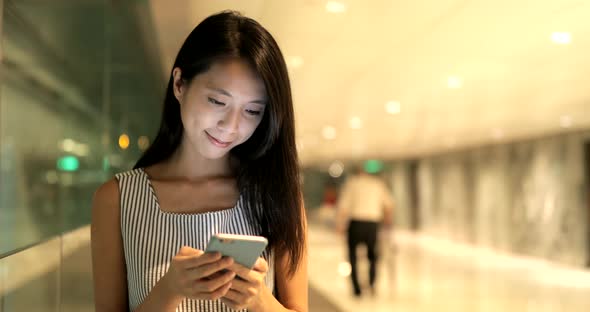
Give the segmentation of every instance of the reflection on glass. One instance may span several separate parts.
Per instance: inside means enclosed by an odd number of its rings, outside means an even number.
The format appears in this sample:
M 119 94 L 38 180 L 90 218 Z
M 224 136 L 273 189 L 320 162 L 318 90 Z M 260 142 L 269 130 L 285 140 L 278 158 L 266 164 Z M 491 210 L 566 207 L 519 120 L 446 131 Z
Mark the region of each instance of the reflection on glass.
M 151 23 L 137 23 L 138 19 L 150 18 L 137 15 L 137 6 L 149 5 L 123 2 L 115 7 L 107 0 L 70 2 L 66 4 L 50 1 L 5 1 L 3 6 L 2 35 L 2 76 L 0 91 L 0 255 L 35 243 L 89 223 L 91 198 L 95 189 L 115 172 L 129 169 L 142 151 L 139 146 L 129 144 L 126 150 L 119 149 L 117 140 L 123 129 L 130 138 L 153 133 L 159 113 L 160 90 L 154 85 L 163 85 L 161 70 L 154 60 L 157 56 L 140 33 L 153 33 L 153 29 L 139 29 Z M 132 116 L 128 121 L 122 116 Z

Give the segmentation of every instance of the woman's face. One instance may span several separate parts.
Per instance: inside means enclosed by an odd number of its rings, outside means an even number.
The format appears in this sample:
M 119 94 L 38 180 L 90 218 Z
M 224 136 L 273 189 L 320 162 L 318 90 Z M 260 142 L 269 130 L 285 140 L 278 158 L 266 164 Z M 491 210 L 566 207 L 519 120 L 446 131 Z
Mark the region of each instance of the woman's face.
M 195 150 L 207 159 L 216 159 L 226 156 L 232 148 L 241 144 L 250 138 L 262 119 L 267 101 L 267 97 L 264 83 L 246 62 L 238 59 L 230 59 L 214 63 L 209 70 L 194 77 L 191 82 L 186 82 L 181 79 L 181 71 L 178 67 L 173 70 L 174 82 L 174 93 L 181 106 L 181 117 L 184 128 L 183 144 L 188 144 L 188 148 Z

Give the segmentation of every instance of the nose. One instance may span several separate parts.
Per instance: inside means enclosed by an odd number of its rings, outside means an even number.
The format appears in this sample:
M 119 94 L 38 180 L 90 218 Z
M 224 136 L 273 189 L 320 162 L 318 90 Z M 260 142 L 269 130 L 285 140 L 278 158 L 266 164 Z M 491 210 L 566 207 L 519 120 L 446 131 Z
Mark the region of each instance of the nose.
M 217 127 L 221 130 L 228 133 L 236 133 L 239 127 L 240 119 L 240 111 L 237 109 L 231 109 L 226 112 L 218 122 Z

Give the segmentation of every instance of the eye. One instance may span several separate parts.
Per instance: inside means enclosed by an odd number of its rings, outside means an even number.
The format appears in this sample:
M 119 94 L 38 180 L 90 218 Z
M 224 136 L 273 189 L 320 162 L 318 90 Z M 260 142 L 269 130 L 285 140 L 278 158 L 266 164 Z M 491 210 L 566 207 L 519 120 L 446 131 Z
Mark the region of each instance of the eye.
M 215 105 L 225 105 L 225 103 L 218 101 L 212 98 L 208 97 L 208 102 L 209 102 Z
M 246 110 L 247 113 L 253 116 L 259 116 L 261 113 L 261 111 L 251 110 Z

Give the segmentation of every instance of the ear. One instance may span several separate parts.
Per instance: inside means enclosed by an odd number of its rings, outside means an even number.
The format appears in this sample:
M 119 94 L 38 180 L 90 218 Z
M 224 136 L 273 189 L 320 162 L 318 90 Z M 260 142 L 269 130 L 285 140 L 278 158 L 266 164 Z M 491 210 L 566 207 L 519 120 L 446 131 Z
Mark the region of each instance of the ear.
M 181 103 L 181 99 L 184 91 L 184 81 L 182 78 L 182 73 L 180 68 L 176 67 L 177 68 L 174 68 L 172 73 L 173 79 L 173 89 L 174 95 L 179 102 L 180 103 Z

